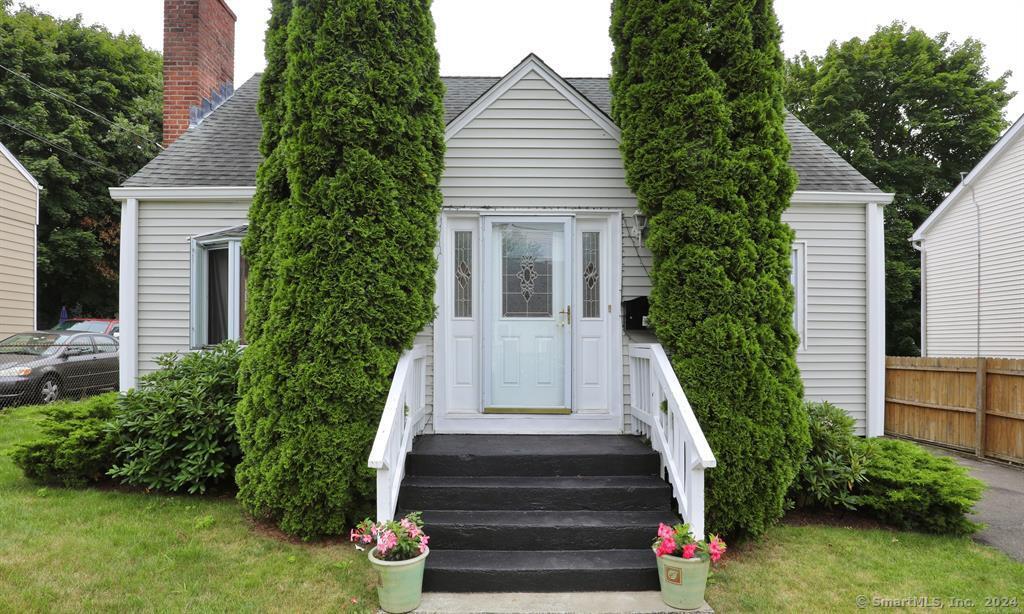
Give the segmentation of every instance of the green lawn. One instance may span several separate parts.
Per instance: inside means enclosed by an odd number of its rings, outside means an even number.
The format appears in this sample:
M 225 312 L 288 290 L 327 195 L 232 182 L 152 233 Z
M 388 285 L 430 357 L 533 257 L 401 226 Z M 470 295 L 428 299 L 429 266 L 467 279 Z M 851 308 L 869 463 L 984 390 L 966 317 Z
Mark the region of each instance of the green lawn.
M 37 406 L 0 410 L 0 612 L 79 611 L 310 611 L 369 611 L 376 608 L 374 580 L 365 555 L 346 543 L 314 545 L 287 542 L 252 528 L 232 498 L 208 498 L 129 493 L 106 490 L 40 488 L 27 481 L 8 456 L 13 444 L 33 438 L 41 412 Z
M 375 608 L 374 579 L 364 556 L 345 543 L 318 545 L 290 543 L 251 526 L 232 499 L 153 495 L 106 490 L 40 488 L 25 480 L 8 457 L 12 444 L 32 438 L 42 413 L 37 407 L 0 410 L 0 612 L 67 611 L 368 611 Z M 733 548 L 712 580 L 707 599 L 718 612 L 815 611 L 855 611 L 858 597 L 899 598 L 972 599 L 980 606 L 990 597 L 1015 597 L 1024 609 L 1024 566 L 995 551 L 966 540 L 876 529 L 784 525 L 773 529 L 762 542 Z M 1014 608 L 987 608 L 1006 613 Z

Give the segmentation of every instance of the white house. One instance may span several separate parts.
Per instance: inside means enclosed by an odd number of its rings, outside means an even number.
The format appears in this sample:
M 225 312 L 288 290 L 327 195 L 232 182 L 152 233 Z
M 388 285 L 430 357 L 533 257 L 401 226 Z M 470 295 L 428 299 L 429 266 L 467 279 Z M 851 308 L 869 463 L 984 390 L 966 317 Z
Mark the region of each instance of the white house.
M 652 256 L 644 245 L 644 220 L 626 183 L 619 147 L 620 131 L 610 118 L 611 91 L 605 78 L 565 78 L 531 54 L 502 77 L 445 77 L 446 146 L 435 302 L 438 314 L 398 363 L 368 463 L 377 473 L 377 516 L 390 519 L 399 510 L 421 510 L 434 539 L 425 583 L 433 590 L 634 590 L 657 586 L 649 544 L 658 520 L 685 517 L 698 537 L 704 534 L 704 471 L 717 463 L 664 352 L 644 323 Z M 243 333 L 247 265 L 241 250 L 259 162 L 258 75 L 217 106 L 231 64 L 229 54 L 218 58 L 202 41 L 231 39 L 233 16 L 222 0 L 173 0 L 179 10 L 165 21 L 165 96 L 201 101 L 198 109 L 165 103 L 165 125 L 192 124 L 169 148 L 110 194 L 122 202 L 120 294 L 122 390 L 132 387 L 162 353 L 191 351 Z M 882 206 L 891 200 L 790 115 L 785 124 L 799 185 L 783 218 L 794 228 L 793 277 L 797 307 L 794 321 L 802 340 L 798 356 L 808 398 L 832 401 L 852 414 L 862 435 L 883 433 L 884 371 L 884 279 Z M 503 552 L 487 543 L 501 526 Z M 588 539 L 573 538 L 580 526 L 588 526 Z M 180 14 L 200 16 L 181 24 Z
M 39 218 L 39 196 L 41 187 L 31 174 L 4 145 L 0 142 L 0 264 L 0 318 L 0 340 L 16 332 L 35 330 L 36 326 L 37 308 L 37 230 Z
M 921 346 L 923 356 L 976 356 L 1024 358 L 1024 119 L 1022 115 L 988 153 L 913 234 L 911 239 L 921 254 Z

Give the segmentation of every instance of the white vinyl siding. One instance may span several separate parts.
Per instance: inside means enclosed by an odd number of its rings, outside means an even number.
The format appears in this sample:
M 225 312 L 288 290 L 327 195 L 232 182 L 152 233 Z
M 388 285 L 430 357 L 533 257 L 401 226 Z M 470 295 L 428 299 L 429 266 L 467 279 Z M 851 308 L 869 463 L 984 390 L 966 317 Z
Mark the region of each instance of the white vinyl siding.
M 623 166 L 616 141 L 596 123 L 535 72 L 531 71 L 447 141 L 445 169 L 441 185 L 446 207 L 475 207 L 488 206 L 635 209 L 635 199 L 625 184 Z
M 975 356 L 979 349 L 977 205 L 981 212 L 981 266 L 980 351 L 982 356 L 1016 358 L 1024 358 L 1024 213 L 1024 138 L 1021 134 L 972 181 L 972 188 L 963 189 L 946 211 L 925 234 L 923 244 L 925 308 L 925 351 L 928 356 Z
M 137 276 L 138 300 L 138 374 L 142 375 L 156 369 L 155 358 L 162 353 L 187 351 L 190 347 L 190 237 L 247 223 L 248 201 L 226 202 L 173 202 L 139 201 Z
M 867 268 L 865 204 L 812 204 L 794 203 L 783 215 L 783 220 L 792 227 L 804 251 L 806 292 L 804 305 L 805 333 L 797 357 L 805 388 L 805 399 L 810 400 L 826 400 L 844 409 L 856 420 L 858 434 L 865 433 L 867 400 Z
M 0 264 L 0 290 L 0 339 L 17 332 L 33 330 L 35 326 L 35 306 L 36 214 L 37 198 L 36 189 L 4 155 L 0 155 Z

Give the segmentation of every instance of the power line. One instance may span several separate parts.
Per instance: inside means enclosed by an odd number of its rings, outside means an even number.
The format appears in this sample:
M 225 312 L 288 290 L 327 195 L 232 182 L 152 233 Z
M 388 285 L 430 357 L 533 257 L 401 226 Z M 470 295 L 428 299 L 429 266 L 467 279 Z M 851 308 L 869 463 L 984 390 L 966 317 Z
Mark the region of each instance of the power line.
M 115 174 L 119 180 L 125 179 L 126 175 L 118 170 L 81 155 L 40 135 L 32 130 L 15 124 L 4 118 L 0 117 L 0 122 L 9 127 L 43 143 L 48 146 L 57 149 L 86 163 Z
M 119 127 L 110 120 L 96 112 L 80 104 L 72 99 L 31 80 L 29 77 L 0 63 L 0 68 L 16 76 L 52 96 L 69 103 L 97 118 L 112 127 Z M 165 149 L 161 144 L 140 133 L 130 130 L 124 129 L 130 133 L 157 147 L 161 150 Z

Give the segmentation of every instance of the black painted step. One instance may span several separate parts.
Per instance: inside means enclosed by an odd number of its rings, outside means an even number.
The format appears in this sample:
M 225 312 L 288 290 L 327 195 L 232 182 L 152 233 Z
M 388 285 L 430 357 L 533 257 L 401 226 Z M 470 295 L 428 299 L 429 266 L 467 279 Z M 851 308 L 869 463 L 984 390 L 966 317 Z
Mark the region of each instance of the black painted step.
M 518 477 L 475 477 L 407 476 L 403 482 L 398 503 L 399 508 L 407 510 L 524 510 L 661 511 L 670 509 L 671 488 L 668 484 L 656 476 Z
M 443 592 L 545 592 L 623 590 L 654 590 L 658 588 L 655 555 L 650 548 L 630 550 L 522 551 L 476 550 L 432 550 L 427 560 L 423 590 Z
M 605 549 L 636 549 L 652 542 L 660 522 L 672 524 L 681 521 L 669 511 L 501 511 L 429 510 L 424 512 L 425 529 L 432 541 L 447 550 L 472 549 L 484 548 L 491 544 L 500 544 L 503 550 L 586 550 L 598 547 Z
M 434 476 L 564 476 L 587 475 L 656 475 L 659 468 L 659 456 L 637 437 L 612 435 L 434 435 L 417 438 L 406 462 L 407 475 Z

